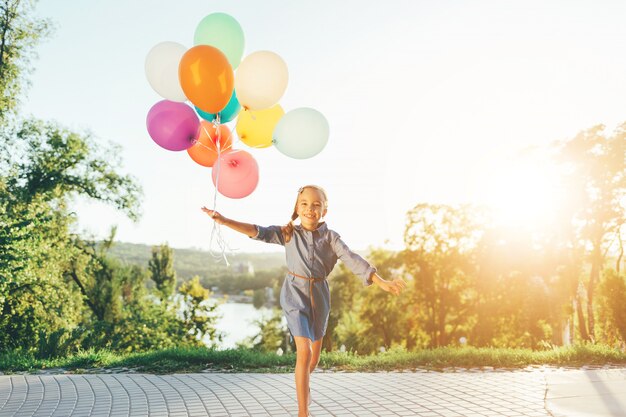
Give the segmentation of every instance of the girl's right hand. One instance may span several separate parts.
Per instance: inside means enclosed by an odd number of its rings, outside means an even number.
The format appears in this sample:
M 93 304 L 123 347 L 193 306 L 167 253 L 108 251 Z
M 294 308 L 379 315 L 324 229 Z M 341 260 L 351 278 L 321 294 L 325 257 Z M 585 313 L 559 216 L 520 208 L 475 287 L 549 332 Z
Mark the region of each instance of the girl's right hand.
M 224 224 L 226 220 L 226 218 L 224 217 L 219 213 L 217 211 L 211 210 L 205 207 L 202 207 L 201 210 L 208 214 L 217 224 Z

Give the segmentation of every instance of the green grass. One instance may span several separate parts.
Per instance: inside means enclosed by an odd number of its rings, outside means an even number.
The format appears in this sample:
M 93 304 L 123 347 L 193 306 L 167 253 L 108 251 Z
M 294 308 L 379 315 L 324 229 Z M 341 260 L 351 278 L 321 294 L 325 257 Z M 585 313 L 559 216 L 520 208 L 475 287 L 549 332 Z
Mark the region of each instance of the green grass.
M 538 365 L 559 366 L 603 365 L 609 364 L 626 366 L 626 353 L 606 346 L 592 345 L 570 346 L 538 351 L 523 349 L 489 348 L 449 348 L 427 349 L 410 352 L 400 349 L 373 355 L 364 355 L 337 352 L 323 353 L 319 365 L 321 369 L 340 371 L 360 371 L 364 372 L 419 369 L 442 370 L 449 368 L 480 368 L 487 367 L 512 369 Z M 180 348 L 141 353 L 119 354 L 104 350 L 88 350 L 65 358 L 37 359 L 28 355 L 13 353 L 0 354 L 0 370 L 6 374 L 17 372 L 32 372 L 53 368 L 62 368 L 71 372 L 82 373 L 94 368 L 131 368 L 138 372 L 158 373 L 187 372 L 198 372 L 206 370 L 233 372 L 292 372 L 295 361 L 295 354 L 278 355 L 241 349 L 219 351 L 200 348 L 186 349 Z

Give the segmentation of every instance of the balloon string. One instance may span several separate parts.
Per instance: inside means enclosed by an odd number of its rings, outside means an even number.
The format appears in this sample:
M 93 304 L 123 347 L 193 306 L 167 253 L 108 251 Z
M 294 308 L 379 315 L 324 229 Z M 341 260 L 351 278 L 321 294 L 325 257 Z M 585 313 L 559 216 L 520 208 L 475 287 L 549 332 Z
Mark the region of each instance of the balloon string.
M 242 141 L 239 137 L 233 142 L 232 137 L 233 131 L 229 131 L 229 137 L 223 142 L 227 143 L 230 139 L 231 145 L 226 152 L 222 152 L 222 137 L 221 133 L 219 113 L 212 122 L 216 132 L 216 136 L 215 147 L 208 146 L 197 140 L 194 141 L 194 146 L 200 146 L 210 150 L 217 152 L 217 158 L 213 168 L 215 171 L 215 188 L 213 198 L 213 204 L 212 211 L 217 212 L 217 201 L 219 182 L 221 167 L 221 157 L 222 153 L 232 153 L 240 151 L 239 149 L 232 149 L 233 145 Z M 234 251 L 228 244 L 222 234 L 221 227 L 218 223 L 214 222 L 211 231 L 209 243 L 209 253 L 215 260 L 223 259 L 228 267 L 230 265 L 226 255 L 226 251 Z M 268 146 L 258 145 L 249 145 L 245 145 L 252 148 L 265 148 Z M 201 126 L 209 140 L 211 136 L 204 125 Z M 216 253 L 213 249 L 213 244 L 214 240 L 219 249 Z M 256 116 L 251 113 L 252 120 L 256 120 Z
M 221 232 L 221 225 L 215 222 L 214 221 L 210 236 L 209 245 L 209 253 L 216 259 L 224 259 L 226 266 L 231 266 L 227 258 L 226 253 L 227 249 L 231 250 Z M 218 115 L 216 121 L 214 124 L 217 135 L 216 145 L 217 151 L 217 160 L 214 169 L 216 170 L 215 187 L 213 198 L 213 204 L 212 211 L 217 212 L 217 199 L 221 161 L 221 130 L 219 124 L 219 117 Z M 220 251 L 214 253 L 213 246 L 214 239 Z M 209 138 L 211 137 L 204 126 L 202 126 L 205 133 Z M 207 148 L 207 146 L 199 142 L 195 142 Z

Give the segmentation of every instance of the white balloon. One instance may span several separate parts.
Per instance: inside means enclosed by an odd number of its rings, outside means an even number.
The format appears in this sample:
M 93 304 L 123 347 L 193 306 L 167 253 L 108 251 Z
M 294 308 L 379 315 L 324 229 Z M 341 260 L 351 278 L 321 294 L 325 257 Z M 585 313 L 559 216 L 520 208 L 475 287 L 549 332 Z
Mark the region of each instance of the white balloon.
M 240 104 L 245 108 L 253 110 L 260 110 L 269 108 L 276 104 L 283 95 L 286 89 L 288 81 L 288 74 L 287 65 L 281 57 L 273 52 L 269 51 L 258 51 L 246 56 L 239 66 L 235 75 L 235 90 Z
M 321 112 L 311 108 L 298 108 L 288 112 L 280 119 L 275 128 L 273 134 L 273 142 L 275 147 L 282 153 L 292 158 L 299 159 L 305 159 L 313 157 L 322 151 L 328 142 L 329 136 L 329 125 L 327 120 Z
M 186 101 L 187 99 L 180 85 L 178 73 L 179 62 L 184 53 L 188 50 L 186 47 L 176 42 L 166 41 L 158 44 L 153 47 L 146 56 L 145 65 L 145 72 L 149 83 L 154 90 L 162 97 L 171 101 L 182 102 Z

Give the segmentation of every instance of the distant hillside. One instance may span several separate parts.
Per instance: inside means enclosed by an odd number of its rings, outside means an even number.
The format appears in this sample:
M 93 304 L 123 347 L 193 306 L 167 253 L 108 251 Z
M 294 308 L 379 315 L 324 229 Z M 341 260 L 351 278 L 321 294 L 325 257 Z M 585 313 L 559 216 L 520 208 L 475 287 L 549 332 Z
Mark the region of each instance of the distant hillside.
M 174 267 L 179 279 L 186 280 L 196 275 L 202 278 L 211 276 L 220 275 L 240 269 L 247 269 L 249 262 L 256 271 L 279 268 L 285 264 L 285 256 L 283 252 L 269 253 L 239 253 L 227 255 L 231 267 L 226 267 L 223 259 L 217 259 L 207 251 L 192 249 L 180 249 L 172 248 L 174 255 Z M 110 250 L 110 255 L 126 263 L 138 265 L 147 268 L 148 262 L 151 257 L 151 245 L 116 242 Z

